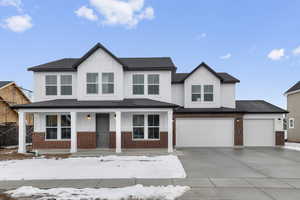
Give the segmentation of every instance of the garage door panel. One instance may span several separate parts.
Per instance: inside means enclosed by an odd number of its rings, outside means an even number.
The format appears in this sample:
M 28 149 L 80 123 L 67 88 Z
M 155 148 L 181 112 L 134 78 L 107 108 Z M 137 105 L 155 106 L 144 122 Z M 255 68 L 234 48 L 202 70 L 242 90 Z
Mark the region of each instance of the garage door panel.
M 271 119 L 245 119 L 244 122 L 244 146 L 274 146 L 275 144 L 274 123 L 275 122 Z
M 210 147 L 218 146 L 222 147 L 227 146 L 233 146 L 234 140 L 234 123 L 233 119 L 214 119 L 192 118 L 176 118 L 176 146 L 183 147 Z

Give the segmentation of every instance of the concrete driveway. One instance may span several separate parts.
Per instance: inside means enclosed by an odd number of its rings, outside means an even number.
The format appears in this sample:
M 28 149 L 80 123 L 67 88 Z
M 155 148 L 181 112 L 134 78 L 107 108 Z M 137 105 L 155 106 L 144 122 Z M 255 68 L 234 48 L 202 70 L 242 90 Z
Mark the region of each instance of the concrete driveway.
M 186 200 L 207 200 L 254 200 L 300 200 L 300 151 L 296 151 L 278 148 L 243 148 L 239 149 L 227 148 L 191 148 L 189 149 L 178 149 L 179 158 L 182 162 L 187 174 L 187 179 L 162 179 L 158 180 L 152 179 L 132 179 L 74 180 L 12 181 L 0 182 L 0 191 L 15 188 L 24 185 L 28 185 L 42 188 L 65 187 L 85 188 L 86 187 L 123 187 L 136 184 L 151 185 L 187 185 L 193 187 L 179 199 Z

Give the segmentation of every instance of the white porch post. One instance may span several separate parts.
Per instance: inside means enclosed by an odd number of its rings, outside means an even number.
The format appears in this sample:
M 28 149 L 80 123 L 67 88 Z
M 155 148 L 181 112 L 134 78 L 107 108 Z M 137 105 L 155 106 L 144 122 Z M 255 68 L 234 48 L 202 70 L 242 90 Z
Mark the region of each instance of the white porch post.
M 78 113 L 74 112 L 69 113 L 71 114 L 71 153 L 73 153 L 77 152 L 77 123 L 76 125 L 77 118 L 77 114 Z
M 18 112 L 19 122 L 19 128 L 18 143 L 19 147 L 18 148 L 18 153 L 26 153 L 26 130 L 25 113 L 23 112 Z
M 115 112 L 116 116 L 116 153 L 121 153 L 121 112 L 119 111 L 117 111 Z
M 168 117 L 168 151 L 169 153 L 173 152 L 173 110 L 169 110 L 167 113 Z

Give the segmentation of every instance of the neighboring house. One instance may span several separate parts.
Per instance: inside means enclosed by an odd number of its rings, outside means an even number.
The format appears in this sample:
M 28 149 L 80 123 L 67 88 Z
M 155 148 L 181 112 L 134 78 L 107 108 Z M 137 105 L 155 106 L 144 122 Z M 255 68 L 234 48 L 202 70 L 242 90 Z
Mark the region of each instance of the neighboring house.
M 12 81 L 0 81 L 0 124 L 2 125 L 15 124 L 18 122 L 18 114 L 12 107 L 12 106 L 20 104 L 26 104 L 31 103 L 30 99 L 25 94 L 20 87 L 19 87 Z M 32 124 L 33 122 L 33 117 L 28 114 L 26 118 L 28 124 Z
M 300 142 L 300 124 L 298 123 L 300 120 L 300 81 L 297 83 L 285 92 L 285 94 L 287 97 L 287 109 L 289 112 L 287 116 L 287 137 L 288 141 L 295 142 Z
M 34 113 L 33 149 L 70 148 L 72 152 L 76 152 L 78 148 L 116 148 L 116 152 L 121 152 L 121 148 L 168 148 L 169 153 L 173 151 L 173 147 L 195 147 L 212 146 L 216 147 L 249 146 L 271 146 L 283 144 L 283 116 L 287 111 L 261 100 L 253 100 L 235 101 L 235 88 L 239 80 L 226 73 L 218 73 L 203 62 L 190 73 L 176 73 L 177 69 L 169 57 L 149 58 L 118 58 L 101 44 L 97 44 L 79 59 L 67 58 L 28 68 L 34 72 L 34 103 L 15 106 L 18 110 L 20 123 L 24 121 L 24 113 Z M 19 152 L 24 152 L 24 127 L 20 126 L 20 137 Z

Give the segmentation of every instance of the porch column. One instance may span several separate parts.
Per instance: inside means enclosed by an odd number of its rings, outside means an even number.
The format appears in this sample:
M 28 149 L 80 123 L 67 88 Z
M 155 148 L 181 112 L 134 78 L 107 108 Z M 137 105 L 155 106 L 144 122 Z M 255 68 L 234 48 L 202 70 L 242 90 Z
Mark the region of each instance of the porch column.
M 168 116 L 168 151 L 169 153 L 173 152 L 173 110 L 169 110 L 167 114 Z
M 18 153 L 26 153 L 26 130 L 25 113 L 23 112 L 18 112 L 19 123 L 18 126 L 19 124 L 18 143 L 19 147 L 18 148 Z
M 121 112 L 119 111 L 117 111 L 115 112 L 116 116 L 116 153 L 121 153 Z
M 78 152 L 77 151 L 77 123 L 76 125 L 77 118 L 77 114 L 76 112 L 72 112 L 70 113 L 71 117 L 71 151 L 69 152 L 74 153 Z

